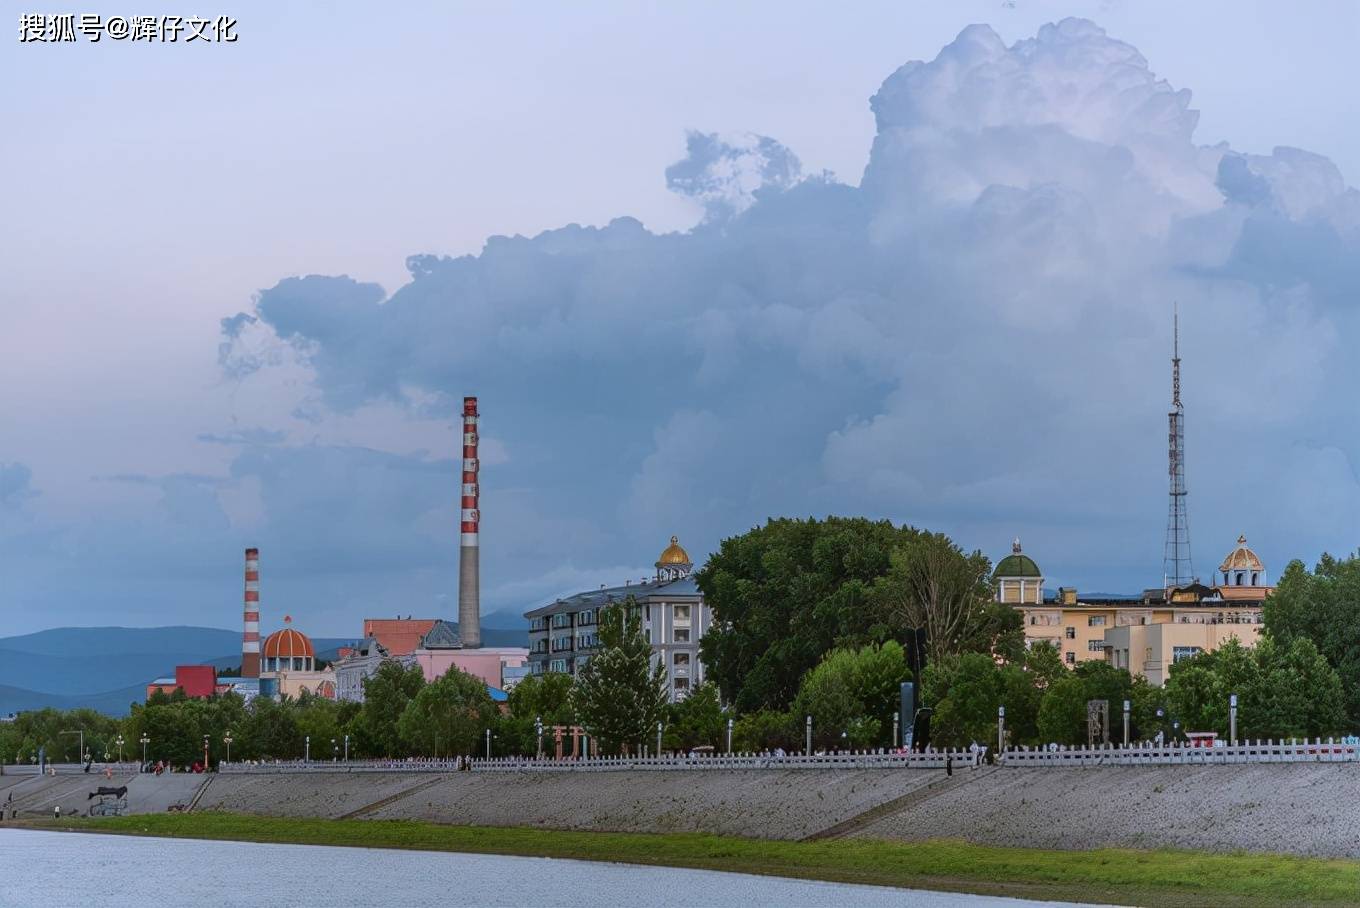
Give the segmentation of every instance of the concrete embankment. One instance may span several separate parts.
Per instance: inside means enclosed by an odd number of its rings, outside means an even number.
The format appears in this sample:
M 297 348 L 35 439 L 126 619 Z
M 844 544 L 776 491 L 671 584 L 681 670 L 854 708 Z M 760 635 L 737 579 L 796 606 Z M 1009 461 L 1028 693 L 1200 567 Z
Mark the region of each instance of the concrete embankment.
M 697 831 L 762 838 L 792 839 L 856 836 L 910 841 L 946 837 L 986 844 L 1067 849 L 1121 847 L 1270 852 L 1360 858 L 1360 767 L 1355 764 L 1278 764 L 1238 766 L 959 770 L 951 780 L 940 770 L 748 770 L 648 772 L 550 773 L 475 772 L 444 775 L 368 773 L 219 776 L 205 791 L 196 808 L 271 815 L 423 820 L 454 824 L 645 832 Z
M 8 818 L 13 811 L 21 818 L 52 815 L 55 807 L 60 807 L 63 815 L 85 814 L 95 800 L 88 796 L 99 788 L 127 786 L 126 813 L 161 813 L 173 806 L 188 806 L 208 776 L 185 773 L 155 775 L 120 771 L 108 778 L 101 772 L 62 772 L 54 776 L 33 774 L 0 776 L 0 806 Z
M 1096 769 L 1001 769 L 969 787 L 944 791 L 901 812 L 883 817 L 853 833 L 865 837 L 911 840 L 945 837 L 985 844 L 1064 849 L 1103 847 L 1174 848 L 1214 851 L 1249 851 L 1360 858 L 1360 764 L 1284 764 L 1186 767 L 1104 767 Z

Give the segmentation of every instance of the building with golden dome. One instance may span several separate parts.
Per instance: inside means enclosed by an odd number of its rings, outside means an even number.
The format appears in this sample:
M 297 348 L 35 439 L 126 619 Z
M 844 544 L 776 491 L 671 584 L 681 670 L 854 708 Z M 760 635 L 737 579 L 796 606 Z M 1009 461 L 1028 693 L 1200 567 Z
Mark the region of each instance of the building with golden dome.
M 692 576 L 693 561 L 674 535 L 655 563 L 655 576 L 566 596 L 524 613 L 530 623 L 529 674 L 557 672 L 575 675 L 599 648 L 598 627 L 600 612 L 611 604 L 623 602 L 632 596 L 640 611 L 645 635 L 651 644 L 653 664 L 665 668 L 671 701 L 681 699 L 705 679 L 705 669 L 699 657 L 699 641 L 710 625 L 711 615 Z
M 335 672 L 330 666 L 317 670 L 314 645 L 308 636 L 291 626 L 291 616 L 284 616 L 285 627 L 269 635 L 261 645 L 260 695 L 276 697 L 300 697 L 305 693 L 334 699 L 336 695 Z
M 1034 560 L 1023 554 L 1016 539 L 1010 555 L 1000 560 L 992 576 L 995 599 L 1021 610 L 1027 646 L 1042 642 L 1053 645 L 1069 667 L 1085 661 L 1103 660 L 1159 685 L 1164 684 L 1174 662 L 1217 648 L 1232 637 L 1252 647 L 1261 634 L 1261 606 L 1272 588 L 1267 585 L 1265 565 L 1246 545 L 1245 537 L 1239 537 L 1237 547 L 1226 556 L 1219 570 L 1220 585 L 1212 586 L 1196 582 L 1179 587 L 1146 589 L 1141 595 L 1081 595 L 1074 587 L 1060 587 L 1054 595 L 1042 591 L 1043 576 Z

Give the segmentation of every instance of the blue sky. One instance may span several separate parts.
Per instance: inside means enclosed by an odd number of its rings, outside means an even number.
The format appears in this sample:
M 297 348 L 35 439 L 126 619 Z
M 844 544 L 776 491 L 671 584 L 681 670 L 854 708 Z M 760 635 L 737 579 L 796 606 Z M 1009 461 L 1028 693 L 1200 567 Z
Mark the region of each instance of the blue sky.
M 1354 418 L 1360 203 L 1345 181 L 1360 172 L 1360 89 L 1339 74 L 1360 29 L 1353 3 L 1311 4 L 1306 17 L 1272 3 L 1014 3 L 733 4 L 405 4 L 400 15 L 357 5 L 235 4 L 240 42 L 221 47 L 0 44 L 8 187 L 0 229 L 0 309 L 0 634 L 63 624 L 237 624 L 242 547 L 261 546 L 266 628 L 288 613 L 315 635 L 353 634 L 364 615 L 454 614 L 456 398 L 478 393 L 484 413 L 484 609 L 514 615 L 557 593 L 643 575 L 673 532 L 701 559 L 719 540 L 779 514 L 865 513 L 942 529 L 997 558 L 1017 534 L 1057 586 L 1134 591 L 1161 579 L 1170 301 L 1182 306 L 1191 526 L 1196 569 L 1205 576 L 1243 532 L 1277 575 L 1288 559 L 1355 549 L 1360 523 L 1360 421 Z

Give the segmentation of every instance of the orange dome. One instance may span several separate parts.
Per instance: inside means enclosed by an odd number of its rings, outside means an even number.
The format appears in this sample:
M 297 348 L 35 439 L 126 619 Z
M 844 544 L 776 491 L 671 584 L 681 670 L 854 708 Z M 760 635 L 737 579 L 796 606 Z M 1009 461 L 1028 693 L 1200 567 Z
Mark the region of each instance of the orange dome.
M 314 658 L 314 650 L 312 642 L 306 635 L 290 627 L 286 627 L 270 635 L 264 642 L 262 655 L 267 659 L 272 658 L 290 659 L 295 658 Z

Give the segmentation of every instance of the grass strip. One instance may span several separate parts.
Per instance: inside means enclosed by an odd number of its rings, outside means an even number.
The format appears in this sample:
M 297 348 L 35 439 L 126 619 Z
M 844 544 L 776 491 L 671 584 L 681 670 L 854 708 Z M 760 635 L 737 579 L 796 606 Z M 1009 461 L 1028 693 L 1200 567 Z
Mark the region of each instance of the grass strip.
M 692 833 L 617 833 L 550 830 L 536 828 L 451 826 L 411 820 L 341 820 L 263 817 L 221 813 L 36 821 L 25 825 L 41 828 L 168 837 L 516 855 L 682 867 L 844 882 L 1059 900 L 1144 905 L 1250 906 L 1360 904 L 1360 861 L 1242 853 L 1216 854 L 1184 851 L 1115 849 L 1065 851 L 987 846 L 943 839 L 914 843 L 859 839 L 800 842 L 751 839 Z

